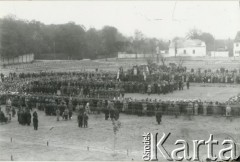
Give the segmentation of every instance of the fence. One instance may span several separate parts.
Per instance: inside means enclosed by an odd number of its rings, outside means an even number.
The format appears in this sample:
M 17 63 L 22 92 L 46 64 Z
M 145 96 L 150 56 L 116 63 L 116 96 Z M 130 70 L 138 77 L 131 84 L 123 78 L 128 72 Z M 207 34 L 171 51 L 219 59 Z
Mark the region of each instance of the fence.
M 20 56 L 13 58 L 1 58 L 1 64 L 4 65 L 19 64 L 25 63 L 29 63 L 34 61 L 34 54 L 27 54 L 25 55 Z

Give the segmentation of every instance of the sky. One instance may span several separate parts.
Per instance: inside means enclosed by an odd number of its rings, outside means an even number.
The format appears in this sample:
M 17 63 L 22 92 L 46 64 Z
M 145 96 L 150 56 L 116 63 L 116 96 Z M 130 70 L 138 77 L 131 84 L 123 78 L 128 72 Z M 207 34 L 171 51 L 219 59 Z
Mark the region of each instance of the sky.
M 106 25 L 114 26 L 123 34 L 126 36 L 134 36 L 134 31 L 138 30 L 148 37 L 157 37 L 155 38 L 170 40 L 177 36 L 180 37 L 185 37 L 189 30 L 195 28 L 205 32 L 209 32 L 217 39 L 234 39 L 238 30 L 240 31 L 240 1 L 177 1 L 0 1 L 0 18 L 12 14 L 21 19 L 41 21 L 46 24 L 62 24 L 72 21 L 78 24 L 84 25 L 88 30 L 91 26 L 100 29 Z

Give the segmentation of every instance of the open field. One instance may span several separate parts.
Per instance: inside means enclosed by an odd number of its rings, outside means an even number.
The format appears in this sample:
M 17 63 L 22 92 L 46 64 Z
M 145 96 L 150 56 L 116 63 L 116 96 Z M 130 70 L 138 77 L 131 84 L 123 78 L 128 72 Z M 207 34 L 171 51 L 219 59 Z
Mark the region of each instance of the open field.
M 213 134 L 215 139 L 220 141 L 220 143 L 227 138 L 233 139 L 237 143 L 239 143 L 240 118 L 236 118 L 231 122 L 222 117 L 202 116 L 195 116 L 192 121 L 187 120 L 182 116 L 177 119 L 172 116 L 163 116 L 161 125 L 157 125 L 155 121 L 155 117 L 140 117 L 133 115 L 120 115 L 121 128 L 117 134 L 116 155 L 113 154 L 113 142 L 114 138 L 111 121 L 105 121 L 103 114 L 97 115 L 90 115 L 89 124 L 89 128 L 78 128 L 77 125 L 76 114 L 71 121 L 61 121 L 57 122 L 55 117 L 44 116 L 43 112 L 39 112 L 39 131 L 34 131 L 32 126 L 20 126 L 17 122 L 15 117 L 12 122 L 8 124 L 0 126 L 0 151 L 0 160 L 11 160 L 11 154 L 14 161 L 15 160 L 27 161 L 44 160 L 87 160 L 91 161 L 100 160 L 141 160 L 143 151 L 142 136 L 144 132 L 159 133 L 159 138 L 165 133 L 171 132 L 171 135 L 164 145 L 167 150 L 170 151 L 177 147 L 173 143 L 178 139 L 183 139 L 189 142 L 190 152 L 192 155 L 192 144 L 191 140 L 209 140 L 209 134 Z M 207 152 L 207 146 L 202 146 L 200 149 L 200 159 L 205 159 Z M 214 146 L 215 154 L 224 147 L 223 145 Z M 239 147 L 237 147 L 237 153 L 239 156 Z M 164 160 L 160 155 L 159 160 Z M 49 144 L 47 147 L 47 140 Z
M 121 65 L 125 70 L 130 68 L 134 65 L 138 65 L 145 64 L 148 62 L 144 59 L 121 59 L 111 58 L 106 61 L 105 59 L 97 60 L 35 60 L 33 63 L 17 65 L 12 65 L 4 67 L 1 67 L 1 71 L 0 72 L 6 73 L 11 72 L 29 72 L 52 71 L 81 71 L 85 69 L 85 70 L 92 71 L 96 69 L 97 67 L 99 70 L 108 71 L 114 71 L 116 72 Z M 189 70 L 192 68 L 196 69 L 199 68 L 206 69 L 210 69 L 214 70 L 223 67 L 227 69 L 239 69 L 240 67 L 240 59 L 220 58 L 216 58 L 202 59 L 204 58 L 192 59 L 186 58 L 183 63 L 183 66 L 186 66 Z M 178 58 L 167 58 L 166 63 L 166 64 L 170 63 L 174 63 L 178 64 Z
M 197 84 L 192 84 L 192 85 L 188 91 L 185 87 L 184 91 L 174 91 L 173 93 L 169 93 L 165 95 L 162 95 L 152 94 L 149 96 L 145 94 L 126 94 L 125 97 L 129 97 L 133 98 L 142 99 L 148 98 L 155 99 L 160 100 L 158 99 L 165 100 L 190 100 L 199 99 L 203 101 L 215 101 L 224 102 L 228 100 L 231 97 L 236 96 L 239 92 L 240 94 L 240 85 L 226 85 L 223 87 L 211 86 L 211 84 L 202 84 L 202 86 L 200 86 Z
M 8 124 L 0 125 L 0 160 L 11 160 L 11 154 L 14 160 L 90 160 L 141 160 L 143 151 L 142 137 L 143 133 L 148 132 L 154 133 L 159 132 L 159 139 L 163 133 L 171 132 L 171 136 L 164 145 L 170 151 L 177 147 L 173 143 L 178 139 L 184 139 L 189 142 L 190 152 L 192 152 L 192 144 L 191 140 L 209 140 L 209 134 L 213 134 L 214 138 L 221 142 L 226 138 L 234 139 L 236 143 L 240 143 L 240 124 L 239 126 L 240 118 L 236 118 L 231 122 L 224 117 L 200 116 L 196 116 L 190 121 L 183 116 L 176 119 L 172 116 L 163 116 L 161 125 L 157 125 L 154 117 L 139 117 L 135 115 L 130 115 L 120 114 L 121 127 L 117 135 L 116 154 L 113 154 L 113 142 L 114 138 L 112 124 L 110 120 L 104 121 L 104 114 L 89 116 L 89 128 L 78 128 L 76 113 L 71 121 L 56 121 L 56 117 L 50 116 L 45 116 L 43 112 L 39 111 L 39 131 L 34 131 L 32 126 L 22 126 L 18 124 L 16 117 Z M 197 85 L 193 85 L 190 90 L 178 91 L 172 94 L 162 95 L 151 95 L 150 98 L 160 98 L 164 100 L 171 99 L 187 99 L 198 98 L 202 100 L 212 100 L 225 101 L 230 97 L 239 92 L 239 86 L 213 87 L 201 87 Z M 200 147 L 200 158 L 205 160 L 206 156 L 207 145 Z M 150 96 L 138 94 L 126 94 L 127 97 L 139 98 L 145 98 Z M 217 152 L 225 146 L 220 145 L 214 147 Z M 240 154 L 239 149 L 238 147 L 238 153 Z M 47 141 L 49 144 L 47 147 Z

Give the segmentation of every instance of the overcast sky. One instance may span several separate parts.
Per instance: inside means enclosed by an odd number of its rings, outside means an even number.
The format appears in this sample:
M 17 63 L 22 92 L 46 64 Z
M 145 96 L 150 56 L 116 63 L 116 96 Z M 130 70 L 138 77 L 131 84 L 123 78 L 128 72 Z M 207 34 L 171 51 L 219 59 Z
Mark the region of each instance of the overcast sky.
M 155 37 L 165 39 L 171 39 L 176 36 L 185 36 L 188 31 L 194 27 L 203 31 L 212 33 L 216 39 L 223 39 L 234 38 L 238 30 L 240 30 L 240 6 L 239 1 L 159 1 L 79 1 L 27 1 L 23 2 L 11 1 L 0 1 L 0 18 L 10 14 L 15 14 L 18 18 L 30 20 L 34 19 L 42 22 L 46 24 L 59 24 L 66 23 L 70 21 L 83 25 L 87 28 L 93 27 L 100 29 L 106 25 L 114 26 L 122 33 L 127 36 L 132 36 L 135 30 L 139 30 L 149 37 Z

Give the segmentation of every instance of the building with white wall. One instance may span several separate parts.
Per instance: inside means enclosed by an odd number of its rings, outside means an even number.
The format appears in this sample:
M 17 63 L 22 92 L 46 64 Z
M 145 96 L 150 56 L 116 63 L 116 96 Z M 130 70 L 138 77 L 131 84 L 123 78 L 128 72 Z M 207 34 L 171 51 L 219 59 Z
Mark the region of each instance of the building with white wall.
M 206 46 L 205 42 L 196 39 L 192 40 L 182 39 L 178 39 L 180 40 L 173 41 L 170 43 L 169 50 L 169 54 L 167 56 L 171 57 L 176 56 L 183 56 L 198 57 L 202 57 L 206 56 Z
M 229 51 L 211 51 L 210 54 L 210 56 L 214 58 L 217 57 L 229 57 Z
M 236 57 L 240 57 L 240 31 L 239 31 L 236 36 L 233 47 L 233 56 Z

